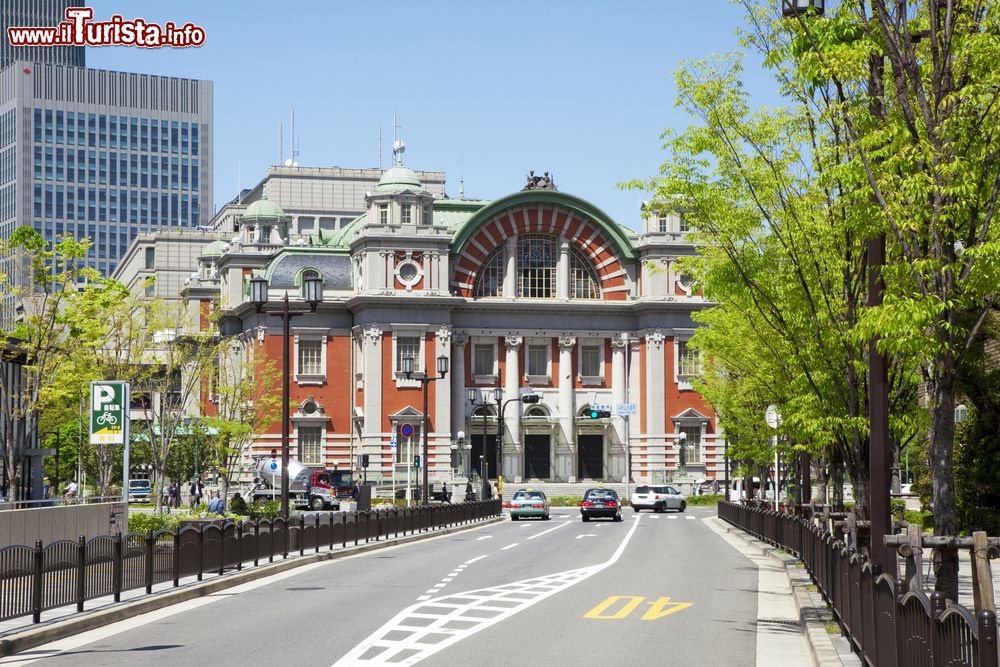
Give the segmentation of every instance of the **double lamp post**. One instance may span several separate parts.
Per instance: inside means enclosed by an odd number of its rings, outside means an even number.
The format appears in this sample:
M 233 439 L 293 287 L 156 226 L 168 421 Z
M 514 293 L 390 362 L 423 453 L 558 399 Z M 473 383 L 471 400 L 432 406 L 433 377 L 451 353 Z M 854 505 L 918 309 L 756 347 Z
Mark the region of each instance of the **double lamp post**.
M 436 380 L 445 379 L 449 371 L 449 358 L 441 354 L 437 359 L 437 377 L 431 377 L 426 372 L 413 379 L 414 370 L 414 358 L 410 356 L 404 357 L 401 361 L 401 369 L 408 380 L 416 379 L 422 384 L 423 401 L 422 448 L 421 465 L 423 474 L 422 479 L 421 497 L 423 505 L 427 505 L 429 501 L 428 474 L 429 470 L 428 453 L 428 434 L 429 430 L 428 407 L 428 384 Z
M 289 352 L 290 332 L 290 319 L 295 316 L 314 312 L 323 299 L 322 288 L 322 280 L 316 273 L 303 277 L 302 294 L 304 302 L 308 305 L 308 309 L 291 308 L 287 290 L 280 303 L 269 309 L 268 288 L 268 281 L 259 275 L 250 279 L 250 301 L 255 307 L 258 313 L 263 312 L 281 317 L 283 325 L 282 352 L 282 406 L 281 429 L 281 516 L 287 520 L 289 516 L 289 477 L 288 473 L 289 459 L 290 383 L 290 356 Z

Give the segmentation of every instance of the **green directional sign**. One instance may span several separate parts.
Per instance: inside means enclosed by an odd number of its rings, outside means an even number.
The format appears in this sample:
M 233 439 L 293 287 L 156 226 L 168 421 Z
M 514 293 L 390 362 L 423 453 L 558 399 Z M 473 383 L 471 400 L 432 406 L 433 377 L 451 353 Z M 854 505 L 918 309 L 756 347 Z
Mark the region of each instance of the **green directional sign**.
M 129 383 L 118 381 L 96 381 L 91 383 L 90 418 L 90 444 L 115 444 L 124 445 L 126 441 L 129 400 Z

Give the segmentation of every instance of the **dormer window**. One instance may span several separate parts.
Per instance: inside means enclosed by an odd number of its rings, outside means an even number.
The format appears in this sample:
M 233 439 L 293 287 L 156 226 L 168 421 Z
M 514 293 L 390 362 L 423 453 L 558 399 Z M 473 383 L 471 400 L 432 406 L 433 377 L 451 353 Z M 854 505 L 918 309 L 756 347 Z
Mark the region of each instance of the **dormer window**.
M 657 231 L 662 234 L 666 234 L 669 230 L 669 218 L 666 214 L 662 214 L 658 216 L 658 227 Z
M 305 299 L 309 299 L 306 293 L 307 280 L 312 279 L 321 279 L 321 276 L 319 272 L 313 269 L 302 271 L 300 286 L 300 296 Z
M 412 210 L 412 206 L 409 204 L 401 204 L 400 208 L 401 214 L 401 224 L 406 225 L 412 224 L 412 218 L 411 214 Z
M 388 216 L 388 204 L 380 204 L 378 207 L 378 218 L 379 224 L 383 225 L 387 225 L 389 221 Z

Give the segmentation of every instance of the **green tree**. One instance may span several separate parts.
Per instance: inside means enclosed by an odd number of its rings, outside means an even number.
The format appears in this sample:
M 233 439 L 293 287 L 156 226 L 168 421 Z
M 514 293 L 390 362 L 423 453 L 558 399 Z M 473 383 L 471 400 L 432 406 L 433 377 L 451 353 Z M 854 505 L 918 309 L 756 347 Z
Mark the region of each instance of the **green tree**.
M 280 383 L 280 375 L 274 363 L 258 350 L 262 344 L 255 341 L 255 337 L 238 337 L 220 345 L 210 380 L 209 394 L 214 408 L 214 415 L 206 416 L 203 421 L 215 431 L 213 443 L 221 474 L 223 497 L 227 496 L 230 486 L 237 477 L 252 445 L 260 433 L 279 416 L 281 397 L 274 389 Z
M 845 153 L 844 172 L 861 177 L 856 206 L 867 206 L 871 222 L 868 235 L 879 233 L 887 238 L 884 303 L 865 312 L 858 326 L 859 337 L 878 337 L 880 349 L 917 360 L 922 373 L 930 413 L 929 448 L 935 535 L 953 535 L 957 532 L 954 463 L 954 407 L 958 369 L 995 301 L 1000 274 L 999 248 L 993 220 L 1000 191 L 1000 71 L 1000 42 L 995 38 L 999 8 L 996 2 L 845 0 L 830 9 L 825 19 L 802 17 L 794 21 L 759 21 L 759 45 L 766 49 L 770 63 L 810 100 L 823 122 L 844 128 L 833 146 Z M 955 549 L 943 549 L 935 587 L 951 599 L 958 599 L 958 557 Z M 765 5 L 746 1 L 753 17 L 766 17 Z
M 0 243 L 0 256 L 11 258 L 12 274 L 0 284 L 2 302 L 19 304 L 22 312 L 11 330 L 0 332 L 0 350 L 12 351 L 26 358 L 24 385 L 13 396 L 8 385 L 0 383 L 0 405 L 11 406 L 10 410 L 0 410 L 0 430 L 4 444 L 5 469 L 10 472 L 9 483 L 13 489 L 18 489 L 23 472 L 24 449 L 39 433 L 39 419 L 45 410 L 59 403 L 64 389 L 56 380 L 68 358 L 71 347 L 64 312 L 66 304 L 82 281 L 96 279 L 97 271 L 83 266 L 91 245 L 89 240 L 77 241 L 67 235 L 51 245 L 36 231 L 28 226 L 15 229 L 8 240 Z M 15 422 L 23 423 L 23 437 L 16 437 Z

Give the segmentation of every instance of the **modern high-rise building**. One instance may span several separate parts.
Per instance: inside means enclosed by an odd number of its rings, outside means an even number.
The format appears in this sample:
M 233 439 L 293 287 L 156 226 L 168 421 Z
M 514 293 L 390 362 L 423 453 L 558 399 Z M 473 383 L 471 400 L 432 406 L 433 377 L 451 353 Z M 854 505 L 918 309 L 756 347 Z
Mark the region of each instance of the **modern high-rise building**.
M 94 241 L 89 264 L 109 276 L 137 234 L 164 228 L 193 228 L 210 220 L 212 212 L 212 129 L 213 103 L 212 82 L 205 81 L 18 61 L 0 72 L 0 238 L 6 238 L 19 226 L 30 225 L 51 241 L 66 234 Z
M 56 25 L 65 19 L 65 10 L 70 7 L 84 7 L 83 0 L 0 0 L 0 65 L 0 69 L 4 69 L 18 60 L 81 67 L 85 66 L 85 50 L 83 46 L 31 47 L 13 47 L 7 39 L 7 27 L 47 27 Z

